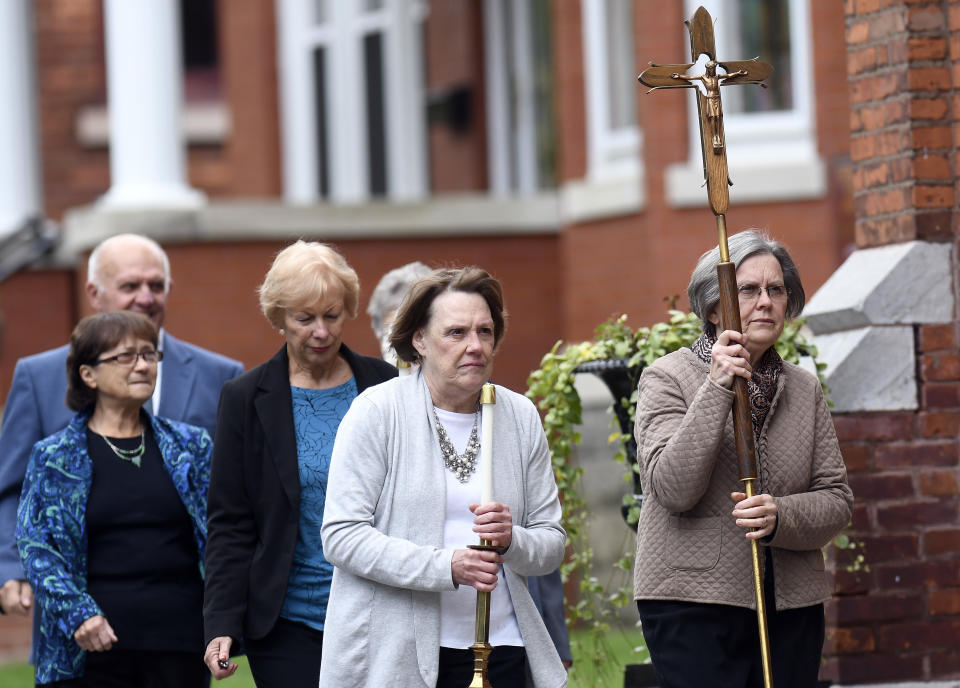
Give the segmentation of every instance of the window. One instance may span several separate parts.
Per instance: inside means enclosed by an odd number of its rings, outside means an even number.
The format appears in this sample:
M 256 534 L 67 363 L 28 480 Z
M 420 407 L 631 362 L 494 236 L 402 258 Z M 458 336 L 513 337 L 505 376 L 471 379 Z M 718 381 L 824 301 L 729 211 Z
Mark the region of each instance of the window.
M 180 0 L 181 35 L 184 73 L 184 89 L 186 102 L 218 100 L 221 95 L 216 9 L 213 0 Z
M 755 85 L 722 87 L 725 134 L 730 177 L 734 184 L 729 191 L 733 200 L 748 201 L 819 197 L 826 189 L 824 165 L 817 152 L 811 71 L 812 67 L 809 0 L 685 0 L 686 16 L 691 17 L 701 3 L 715 20 L 716 47 L 719 61 L 758 58 L 775 66 L 767 90 Z M 688 104 L 691 160 L 668 169 L 666 189 L 669 200 L 676 205 L 703 205 L 707 203 L 706 195 L 700 187 L 703 177 L 695 99 L 690 96 Z M 703 72 L 703 57 L 691 73 Z
M 642 138 L 637 122 L 637 102 L 638 94 L 636 56 L 634 41 L 633 0 L 581 0 L 585 93 L 587 160 L 586 179 L 565 182 L 560 193 L 564 216 L 570 221 L 587 220 L 605 216 L 620 215 L 638 211 L 644 204 L 644 180 L 640 154 Z
M 312 202 L 324 198 L 339 203 L 356 203 L 379 197 L 401 200 L 422 197 L 426 192 L 426 119 L 424 101 L 422 23 L 426 6 L 417 0 L 278 0 L 285 195 L 290 202 Z
M 583 0 L 582 5 L 588 139 L 589 178 L 598 179 L 613 177 L 627 173 L 634 173 L 637 165 L 640 136 L 637 125 L 636 100 L 638 91 L 634 56 L 632 0 Z
M 487 84 L 488 153 L 491 192 L 502 194 L 515 192 L 532 193 L 555 186 L 555 132 L 553 116 L 553 78 L 549 8 L 548 0 L 520 2 L 513 0 L 484 0 L 485 69 Z

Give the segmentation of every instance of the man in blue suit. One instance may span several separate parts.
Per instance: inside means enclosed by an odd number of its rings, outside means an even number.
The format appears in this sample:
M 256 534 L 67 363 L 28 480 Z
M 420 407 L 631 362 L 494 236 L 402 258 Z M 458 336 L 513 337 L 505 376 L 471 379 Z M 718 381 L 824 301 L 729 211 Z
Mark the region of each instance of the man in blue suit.
M 145 405 L 148 411 L 160 416 L 204 427 L 213 437 L 220 390 L 223 383 L 242 373 L 242 365 L 238 362 L 177 339 L 162 329 L 171 283 L 169 261 L 164 251 L 155 241 L 139 235 L 121 234 L 103 241 L 91 254 L 88 266 L 87 296 L 94 309 L 103 312 L 126 310 L 143 313 L 160 329 L 159 349 L 163 351 L 154 398 Z M 33 606 L 33 592 L 25 580 L 14 535 L 18 502 L 29 456 L 35 443 L 67 426 L 74 414 L 66 407 L 66 362 L 69 346 L 65 346 L 21 359 L 17 362 L 0 429 L 0 600 L 0 612 L 26 615 Z

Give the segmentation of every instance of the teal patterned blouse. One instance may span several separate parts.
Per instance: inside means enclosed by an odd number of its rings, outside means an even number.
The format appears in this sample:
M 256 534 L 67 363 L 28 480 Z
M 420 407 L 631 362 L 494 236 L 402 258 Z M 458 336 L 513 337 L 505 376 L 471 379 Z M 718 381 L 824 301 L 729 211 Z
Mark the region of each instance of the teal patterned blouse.
M 38 683 L 48 683 L 83 676 L 85 655 L 73 638 L 74 632 L 85 620 L 103 612 L 87 591 L 87 534 L 85 512 L 92 481 L 92 464 L 87 450 L 86 431 L 89 411 L 77 414 L 66 428 L 37 443 L 30 457 L 19 504 L 16 537 L 26 577 L 34 589 L 40 624 L 37 644 L 36 677 Z M 148 416 L 166 468 L 193 524 L 193 532 L 198 549 L 198 565 L 202 567 L 206 536 L 206 498 L 209 482 L 212 442 L 205 429 L 166 419 Z

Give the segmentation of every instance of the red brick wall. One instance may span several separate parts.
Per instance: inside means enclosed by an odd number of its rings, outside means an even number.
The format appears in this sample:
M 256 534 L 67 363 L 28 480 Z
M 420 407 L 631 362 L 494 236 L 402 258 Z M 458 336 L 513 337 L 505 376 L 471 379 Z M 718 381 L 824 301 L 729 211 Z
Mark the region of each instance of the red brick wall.
M 37 94 L 45 211 L 48 217 L 59 219 L 67 208 L 89 202 L 105 192 L 109 185 L 108 156 L 104 149 L 90 150 L 82 148 L 76 141 L 75 126 L 77 114 L 83 106 L 105 102 L 106 90 L 104 62 L 102 2 L 98 0 L 78 0 L 66 3 L 55 0 L 37 0 L 34 5 Z
M 918 326 L 917 339 L 921 408 L 917 412 L 845 414 L 834 418 L 856 503 L 852 527 L 853 537 L 865 548 L 838 553 L 835 580 L 835 598 L 828 607 L 828 638 L 824 675 L 843 684 L 901 680 L 957 678 L 960 674 L 960 453 L 957 439 L 960 428 L 960 375 L 957 324 Z M 851 570 L 854 556 L 863 552 L 869 569 Z
M 869 570 L 849 571 L 851 552 L 839 553 L 835 578 L 837 595 L 829 607 L 825 676 L 845 684 L 907 680 L 939 680 L 960 678 L 960 331 L 958 322 L 942 325 L 922 325 L 915 328 L 919 409 L 915 412 L 850 414 L 834 416 L 856 501 L 852 530 L 855 539 L 862 542 Z M 957 176 L 960 109 L 960 2 L 845 0 L 851 107 L 851 150 L 856 207 L 856 244 L 865 247 L 915 239 L 954 242 L 954 285 L 956 290 Z
M 231 133 L 223 148 L 221 162 L 217 146 L 206 152 L 221 167 L 226 178 L 218 187 L 224 195 L 247 197 L 277 197 L 282 193 L 276 49 L 275 2 L 271 0 L 248 0 L 239 3 L 226 0 L 217 0 L 221 79 L 225 101 L 230 105 Z M 199 148 L 191 154 L 191 181 L 204 189 L 208 187 L 198 169 L 201 157 Z
M 346 327 L 345 342 L 360 353 L 380 355 L 366 312 L 370 294 L 384 272 L 417 259 L 433 267 L 473 264 L 486 268 L 503 283 L 507 307 L 512 316 L 495 368 L 496 381 L 518 391 L 526 390 L 526 377 L 552 345 L 561 329 L 561 308 L 558 300 L 557 241 L 555 236 L 517 237 L 335 241 L 335 245 L 359 273 L 361 284 L 361 303 L 357 319 Z M 271 242 L 166 245 L 175 281 L 169 298 L 166 326 L 176 336 L 242 361 L 249 368 L 265 360 L 278 349 L 282 341 L 260 313 L 256 291 L 274 256 L 287 243 Z M 0 311 L 4 315 L 0 349 L 0 403 L 4 402 L 17 358 L 64 344 L 77 318 L 91 312 L 84 293 L 85 255 L 75 272 L 61 271 L 24 272 L 0 284 Z
M 957 5 L 952 2 L 872 2 L 847 0 L 848 69 L 851 99 L 851 158 L 857 167 L 853 178 L 857 213 L 856 229 L 858 245 L 869 246 L 913 239 L 946 240 L 954 233 L 951 221 L 956 204 L 952 152 L 956 145 L 952 129 L 956 115 L 951 113 L 956 107 L 956 74 L 951 76 L 950 50 L 957 59 Z
M 5 398 L 11 382 L 15 363 L 21 357 L 62 345 L 67 341 L 76 319 L 74 307 L 74 292 L 70 273 L 58 270 L 39 270 L 35 271 L 22 271 L 0 283 L 0 388 Z
M 483 25 L 483 4 L 470 0 L 446 0 L 431 3 L 425 26 L 426 89 L 436 96 L 456 87 L 468 88 L 470 96 L 470 118 L 468 126 L 463 131 L 456 131 L 443 121 L 434 122 L 428 129 L 430 186 L 433 193 L 481 191 L 487 188 L 488 175 L 485 100 Z

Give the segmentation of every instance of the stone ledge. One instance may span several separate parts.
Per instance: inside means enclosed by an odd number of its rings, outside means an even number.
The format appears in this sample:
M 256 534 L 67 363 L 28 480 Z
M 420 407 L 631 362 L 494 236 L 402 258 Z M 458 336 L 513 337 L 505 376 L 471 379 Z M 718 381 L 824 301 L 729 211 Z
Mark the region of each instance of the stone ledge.
M 818 335 L 872 325 L 889 325 L 944 323 L 953 321 L 954 307 L 950 244 L 913 241 L 904 243 L 858 250 L 851 254 L 808 302 L 804 312 L 808 327 Z
M 559 234 L 562 221 L 557 193 L 542 193 L 537 195 L 500 197 L 477 194 L 439 196 L 420 202 L 375 202 L 353 205 L 314 204 L 310 205 L 292 205 L 279 201 L 214 200 L 196 209 L 182 210 L 141 208 L 137 209 L 111 209 L 95 204 L 70 210 L 65 217 L 63 239 L 55 257 L 55 264 L 72 265 L 79 253 L 90 249 L 105 238 L 121 232 L 143 233 L 162 243 L 249 241 L 290 241 L 303 237 L 329 241 L 353 239 Z
M 897 327 L 871 327 L 854 329 L 817 336 L 814 341 L 818 349 L 818 359 L 826 364 L 826 383 L 829 388 L 829 398 L 834 404 L 833 411 L 837 413 L 867 411 L 913 410 L 918 408 L 915 371 L 913 331 L 910 326 Z
M 949 244 L 913 241 L 894 245 L 857 250 L 848 258 L 807 303 L 804 314 L 821 358 L 827 364 L 826 379 L 835 412 L 914 410 L 918 408 L 914 332 L 916 325 L 953 322 L 954 303 L 951 248 Z

